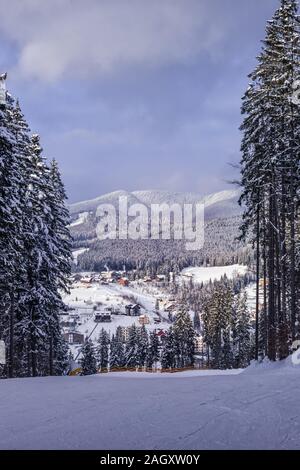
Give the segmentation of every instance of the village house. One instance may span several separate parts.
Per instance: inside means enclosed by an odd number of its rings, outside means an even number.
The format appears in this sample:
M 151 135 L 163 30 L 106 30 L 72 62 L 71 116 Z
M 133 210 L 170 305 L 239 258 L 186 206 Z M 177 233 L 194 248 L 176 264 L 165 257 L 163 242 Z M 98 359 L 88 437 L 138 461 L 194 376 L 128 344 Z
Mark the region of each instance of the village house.
M 108 323 L 112 321 L 111 316 L 111 314 L 107 312 L 103 313 L 95 313 L 94 318 L 94 322 L 97 323 Z
M 157 275 L 155 279 L 155 281 L 154 283 L 156 287 L 165 287 L 167 285 L 168 281 L 167 276 L 163 275 Z
M 128 341 L 129 337 L 129 328 L 127 327 L 122 326 L 121 328 L 122 340 L 124 343 Z
M 141 315 L 139 317 L 139 323 L 143 326 L 149 324 L 150 322 L 149 316 L 148 316 L 145 314 Z
M 189 273 L 182 273 L 182 275 L 181 275 L 184 281 L 192 281 L 193 279 L 193 275 Z
M 129 285 L 129 281 L 128 278 L 124 277 L 120 277 L 122 278 L 118 279 L 118 281 L 117 281 L 119 285 L 126 287 L 130 286 Z
M 162 275 L 158 274 L 156 277 L 157 280 L 160 281 L 166 281 L 166 275 Z
M 165 312 L 172 313 L 176 309 L 176 305 L 175 302 L 167 302 L 169 303 L 165 304 L 163 308 Z
M 81 274 L 77 273 L 75 273 L 75 274 L 71 276 L 71 282 L 80 282 L 82 277 Z
M 141 307 L 139 304 L 129 304 L 125 306 L 125 314 L 128 316 L 138 316 L 140 315 Z
M 174 297 L 170 296 L 166 298 L 159 297 L 158 296 L 157 301 L 159 309 L 160 310 L 165 310 L 166 307 L 170 308 L 172 304 L 173 306 L 174 304 L 174 309 L 176 304 L 176 300 Z
M 60 321 L 60 326 L 63 328 L 71 329 L 75 329 L 77 325 L 77 323 L 76 319 L 68 317 L 69 316 L 61 316 Z
M 85 276 L 81 278 L 81 282 L 84 286 L 91 285 L 93 281 L 93 280 L 92 276 Z
M 84 335 L 78 332 L 73 331 L 73 332 L 64 333 L 64 335 L 63 335 L 65 340 L 69 345 L 78 344 L 83 344 L 84 342 Z
M 110 283 L 113 282 L 114 282 L 123 277 L 126 277 L 126 273 L 122 271 L 103 271 L 100 273 L 101 279 L 102 281 L 106 281 Z
M 194 342 L 195 344 L 195 354 L 201 354 L 203 352 L 204 348 L 204 343 L 203 336 L 199 335 L 198 334 L 195 338 Z
M 165 330 L 161 329 L 158 329 L 154 330 L 159 342 L 159 344 L 161 347 L 166 337 L 167 333 Z

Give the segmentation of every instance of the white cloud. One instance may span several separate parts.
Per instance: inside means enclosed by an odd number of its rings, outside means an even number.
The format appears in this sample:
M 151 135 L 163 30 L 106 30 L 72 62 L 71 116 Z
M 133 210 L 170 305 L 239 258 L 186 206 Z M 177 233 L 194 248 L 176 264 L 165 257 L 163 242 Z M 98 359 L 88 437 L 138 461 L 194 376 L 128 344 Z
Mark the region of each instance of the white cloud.
M 50 81 L 54 81 L 63 77 L 71 77 L 75 75 L 81 78 L 98 76 L 102 74 L 118 73 L 123 67 L 140 65 L 150 67 L 193 61 L 200 52 L 208 52 L 221 41 L 224 31 L 224 24 L 218 24 L 208 1 L 203 0 L 28 0 L 0 0 L 0 9 L 1 13 L 0 32 L 10 40 L 16 43 L 19 53 L 17 68 L 21 76 Z

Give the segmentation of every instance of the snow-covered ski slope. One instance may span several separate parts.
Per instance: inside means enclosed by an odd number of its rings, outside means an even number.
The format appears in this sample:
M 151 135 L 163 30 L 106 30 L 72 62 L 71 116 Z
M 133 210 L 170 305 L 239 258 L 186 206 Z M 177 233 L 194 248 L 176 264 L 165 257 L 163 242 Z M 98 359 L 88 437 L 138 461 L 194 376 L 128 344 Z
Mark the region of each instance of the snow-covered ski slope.
M 79 256 L 89 250 L 87 249 L 89 248 L 80 248 L 76 250 L 72 250 L 73 260 L 76 265 L 78 262 L 78 256 Z
M 206 283 L 210 281 L 220 280 L 225 274 L 229 280 L 239 275 L 245 275 L 248 269 L 247 266 L 241 265 L 236 264 L 236 265 L 225 266 L 205 267 L 189 267 L 182 270 L 181 275 L 181 279 L 186 280 L 190 278 L 196 283 Z
M 288 363 L 275 366 L 253 367 L 237 375 L 228 374 L 203 376 L 198 373 L 153 375 L 135 374 L 108 374 L 84 377 L 67 377 L 0 380 L 0 449 L 300 449 L 300 403 L 299 399 L 300 377 L 300 366 L 294 368 Z

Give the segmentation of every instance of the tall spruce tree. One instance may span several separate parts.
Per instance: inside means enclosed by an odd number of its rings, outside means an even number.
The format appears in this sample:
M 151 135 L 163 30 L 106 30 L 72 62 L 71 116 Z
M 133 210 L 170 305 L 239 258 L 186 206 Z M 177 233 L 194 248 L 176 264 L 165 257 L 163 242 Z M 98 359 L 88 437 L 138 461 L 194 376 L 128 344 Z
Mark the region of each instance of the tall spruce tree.
M 159 341 L 156 333 L 155 332 L 151 332 L 149 336 L 149 344 L 147 354 L 147 368 L 151 368 L 156 365 L 159 360 L 160 356 L 159 351 Z
M 161 365 L 162 369 L 171 369 L 175 367 L 176 366 L 175 357 L 176 348 L 173 327 L 170 327 L 166 335 L 163 345 L 161 357 Z
M 299 142 L 300 128 L 299 105 L 293 98 L 295 91 L 295 81 L 299 79 L 300 59 L 299 18 L 297 14 L 297 2 L 293 0 L 281 0 L 280 5 L 266 29 L 266 36 L 256 69 L 250 76 L 251 83 L 243 99 L 242 111 L 245 117 L 242 127 L 243 134 L 241 167 L 243 192 L 240 201 L 245 206 L 244 221 L 242 232 L 251 236 L 256 247 L 257 278 L 256 337 L 256 356 L 258 358 L 260 313 L 259 304 L 259 278 L 262 272 L 264 277 L 263 291 L 265 336 L 267 343 L 267 355 L 272 360 L 281 359 L 287 356 L 289 343 L 298 336 L 299 314 L 299 290 L 296 283 L 297 275 L 296 255 L 297 249 L 297 225 L 299 221 Z
M 236 296 L 234 303 L 233 310 L 232 335 L 232 345 L 233 361 L 234 367 L 239 368 L 244 368 L 248 366 L 250 362 L 251 354 L 251 326 L 249 310 L 247 304 L 247 297 L 245 293 Z
M 138 330 L 137 343 L 137 358 L 138 366 L 142 368 L 146 366 L 146 361 L 148 352 L 149 344 L 149 339 L 147 331 L 144 325 Z
M 112 336 L 110 350 L 110 359 L 109 363 L 110 365 L 110 369 L 123 368 L 125 365 L 125 350 L 123 342 L 123 336 L 121 326 L 117 327 L 115 335 Z
M 176 318 L 173 327 L 174 338 L 175 344 L 175 349 L 176 365 L 178 368 L 182 368 L 194 365 L 195 341 L 195 333 L 190 315 L 184 305 L 182 305 L 176 314 Z
M 95 349 L 93 344 L 91 340 L 87 340 L 84 344 L 81 350 L 82 359 L 80 360 L 82 372 L 80 373 L 83 375 L 92 375 L 97 373 L 97 363 L 95 353 Z
M 140 364 L 138 348 L 139 338 L 139 333 L 138 329 L 134 323 L 129 329 L 128 338 L 127 343 L 126 341 L 125 356 L 125 362 L 127 367 L 131 368 L 135 368 L 139 367 Z
M 38 135 L 31 136 L 29 128 L 19 105 L 8 94 L 6 105 L 0 109 L 0 197 L 1 201 L 0 218 L 0 302 L 1 309 L 0 332 L 8 347 L 8 376 L 59 374 L 66 370 L 67 346 L 62 337 L 59 322 L 59 311 L 64 309 L 60 292 L 67 291 L 71 262 L 71 253 L 70 236 L 67 228 L 68 214 L 65 204 L 65 194 L 56 163 L 50 170 L 42 154 Z
M 23 158 L 19 142 L 25 137 L 21 129 L 17 133 L 14 122 L 14 99 L 7 93 L 6 104 L 0 106 L 0 305 L 1 309 L 0 326 L 0 337 L 5 340 L 8 354 L 8 362 L 7 375 L 12 378 L 15 374 L 15 356 L 16 352 L 15 343 L 15 328 L 17 304 L 21 286 L 20 279 L 23 268 L 22 246 L 23 240 L 22 236 L 23 206 L 24 175 Z
M 102 328 L 98 339 L 98 343 L 96 349 L 96 356 L 98 367 L 101 371 L 109 369 L 108 368 L 109 361 L 110 343 L 110 338 L 108 333 Z
M 233 314 L 233 304 L 234 296 L 232 286 L 226 280 L 222 280 L 215 283 L 204 304 L 203 324 L 204 332 L 204 339 L 208 348 L 208 357 L 209 365 L 215 368 L 228 368 L 232 365 L 231 342 L 231 329 Z

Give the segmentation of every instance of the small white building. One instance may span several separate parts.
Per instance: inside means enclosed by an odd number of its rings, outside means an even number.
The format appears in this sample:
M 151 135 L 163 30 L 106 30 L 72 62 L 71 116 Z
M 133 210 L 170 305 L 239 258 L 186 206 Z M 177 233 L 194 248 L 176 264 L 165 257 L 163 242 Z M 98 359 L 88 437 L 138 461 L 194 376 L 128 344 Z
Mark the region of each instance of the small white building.
M 122 338 L 123 342 L 124 342 L 128 341 L 129 337 L 129 327 L 126 327 L 122 326 L 121 329 L 122 334 Z
M 139 317 L 139 323 L 142 325 L 148 325 L 150 322 L 149 316 L 145 314 L 141 315 Z
M 194 342 L 195 344 L 195 354 L 199 354 L 203 352 L 205 345 L 203 338 L 203 336 L 199 335 L 198 334 L 195 338 Z

